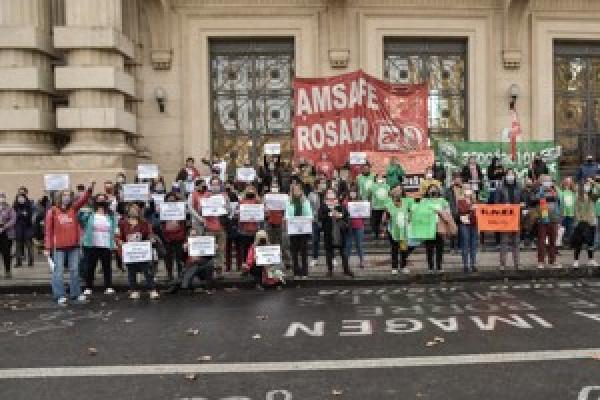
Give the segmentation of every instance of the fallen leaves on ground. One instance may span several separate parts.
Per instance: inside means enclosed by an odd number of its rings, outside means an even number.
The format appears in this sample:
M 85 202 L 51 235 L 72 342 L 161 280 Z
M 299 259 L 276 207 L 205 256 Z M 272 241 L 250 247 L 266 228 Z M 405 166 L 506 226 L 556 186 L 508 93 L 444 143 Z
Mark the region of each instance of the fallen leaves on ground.
M 267 320 L 269 317 L 265 315 L 259 315 L 255 317 L 258 319 L 261 320 Z
M 342 395 L 343 393 L 343 391 L 338 389 L 333 389 L 332 391 L 332 395 L 337 396 Z
M 195 336 L 199 334 L 199 330 L 198 329 L 190 328 L 186 330 L 186 334 L 189 336 Z
M 192 381 L 196 380 L 197 376 L 196 374 L 192 373 L 187 373 L 189 374 L 185 374 L 185 379 Z
M 95 347 L 89 347 L 88 349 L 88 353 L 90 356 L 94 356 L 97 355 L 98 351 Z
M 122 321 L 125 323 L 130 323 L 134 322 L 134 319 L 132 318 L 126 318 Z
M 254 340 L 258 340 L 262 338 L 262 336 L 260 334 L 256 334 L 252 336 L 253 341 Z
M 208 355 L 204 355 L 202 356 L 197 358 L 197 361 L 208 362 L 208 361 L 212 361 L 212 356 Z

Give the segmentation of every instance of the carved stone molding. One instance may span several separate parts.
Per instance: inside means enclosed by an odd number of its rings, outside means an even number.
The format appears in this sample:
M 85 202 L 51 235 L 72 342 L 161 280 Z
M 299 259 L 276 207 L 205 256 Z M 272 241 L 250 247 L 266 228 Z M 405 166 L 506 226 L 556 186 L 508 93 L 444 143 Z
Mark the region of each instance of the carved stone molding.
M 171 33 L 170 20 L 171 0 L 147 0 L 143 2 L 144 8 L 150 29 L 150 48 L 151 60 L 153 68 L 157 70 L 167 70 L 171 68 L 173 51 Z
M 521 64 L 522 55 L 521 46 L 521 37 L 524 23 L 528 10 L 530 0 L 504 0 L 503 15 L 503 60 L 504 68 L 509 69 L 519 69 Z

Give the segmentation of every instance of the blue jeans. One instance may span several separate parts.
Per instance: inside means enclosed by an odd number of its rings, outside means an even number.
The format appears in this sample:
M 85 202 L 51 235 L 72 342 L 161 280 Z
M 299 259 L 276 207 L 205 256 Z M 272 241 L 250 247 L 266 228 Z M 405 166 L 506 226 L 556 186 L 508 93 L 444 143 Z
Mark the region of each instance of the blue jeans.
M 312 245 L 312 255 L 313 259 L 318 259 L 319 255 L 319 249 L 321 233 L 321 228 L 319 224 L 319 223 L 313 221 Z
M 562 244 L 563 242 L 563 246 L 568 247 L 565 245 L 569 244 L 571 236 L 572 236 L 574 229 L 574 217 L 570 217 L 564 216 L 562 221 L 562 225 L 565 229 Z
M 80 285 L 79 266 L 80 251 L 79 247 L 73 247 L 75 248 L 60 250 L 56 250 L 53 255 L 54 267 L 51 282 L 53 297 L 56 300 L 61 297 L 65 297 L 65 291 L 63 278 L 65 259 L 67 260 L 70 275 L 69 292 L 71 298 L 76 299 L 81 293 Z
M 348 233 L 348 236 L 346 242 L 346 255 L 348 258 L 351 256 L 352 248 L 352 242 L 354 241 L 356 245 L 357 253 L 359 257 L 361 267 L 363 264 L 363 252 L 364 232 L 364 228 L 351 228 Z
M 463 268 L 465 272 L 469 272 L 469 265 L 473 271 L 475 270 L 476 260 L 476 256 L 478 244 L 478 234 L 476 225 L 471 225 L 459 224 L 459 229 L 461 249 L 462 254 Z

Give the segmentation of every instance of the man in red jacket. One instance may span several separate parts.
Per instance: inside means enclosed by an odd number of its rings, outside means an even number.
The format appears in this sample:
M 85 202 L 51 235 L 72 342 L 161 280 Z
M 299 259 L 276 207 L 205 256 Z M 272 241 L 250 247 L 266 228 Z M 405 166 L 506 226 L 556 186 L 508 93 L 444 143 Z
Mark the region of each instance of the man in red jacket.
M 58 205 L 51 207 L 48 211 L 45 218 L 45 246 L 44 255 L 49 258 L 52 254 L 52 278 L 51 282 L 53 297 L 61 306 L 67 303 L 63 279 L 63 274 L 65 259 L 68 263 L 70 276 L 69 295 L 72 300 L 85 301 L 85 296 L 81 294 L 79 271 L 80 247 L 79 248 L 80 230 L 77 214 L 82 207 L 87 204 L 95 186 L 93 181 L 83 196 L 74 201 L 74 196 L 72 192 L 67 190 L 61 192 L 57 201 Z

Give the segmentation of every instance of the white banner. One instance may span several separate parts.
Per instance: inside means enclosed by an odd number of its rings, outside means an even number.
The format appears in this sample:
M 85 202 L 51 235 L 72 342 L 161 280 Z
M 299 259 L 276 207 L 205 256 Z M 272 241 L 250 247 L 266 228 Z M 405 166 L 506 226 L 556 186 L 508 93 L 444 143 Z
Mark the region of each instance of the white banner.
M 143 262 L 148 262 L 152 261 L 152 246 L 150 241 L 143 241 L 141 242 L 129 242 L 123 243 L 122 248 L 122 259 L 124 264 Z
M 160 220 L 165 221 L 176 221 L 185 220 L 186 216 L 185 212 L 186 210 L 185 206 L 186 206 L 185 202 L 163 202 L 160 207 Z
M 277 155 L 281 154 L 281 147 L 280 143 L 265 143 L 264 146 L 264 154 L 267 155 Z
M 262 266 L 271 265 L 277 265 L 281 264 L 281 250 L 279 245 L 274 245 L 270 246 L 256 246 L 255 251 L 256 265 Z
M 349 157 L 349 164 L 352 165 L 363 165 L 367 163 L 367 156 L 365 152 L 350 152 Z
M 287 219 L 287 231 L 288 235 L 312 234 L 312 217 L 291 217 Z
M 70 184 L 69 175 L 65 174 L 49 174 L 44 176 L 45 190 L 49 191 L 53 191 L 70 190 Z
M 152 164 L 140 164 L 137 168 L 137 175 L 139 179 L 157 179 L 159 176 L 159 172 L 158 165 Z
M 264 211 L 264 204 L 239 204 L 240 214 L 240 222 L 259 222 L 264 221 L 265 214 Z
M 286 193 L 266 193 L 264 198 L 265 208 L 267 210 L 285 210 L 289 197 Z
M 195 237 L 188 237 L 188 252 L 189 256 L 195 257 L 206 256 L 215 256 L 215 238 L 212 236 L 197 236 Z
M 149 198 L 149 184 L 146 183 L 142 184 L 127 184 L 123 185 L 123 201 L 127 202 L 136 201 L 141 201 L 146 202 Z
M 256 178 L 256 172 L 254 168 L 248 167 L 243 167 L 241 168 L 237 168 L 237 180 L 241 182 L 253 182 Z
M 351 218 L 369 218 L 371 213 L 370 201 L 352 201 L 348 203 L 348 211 Z

